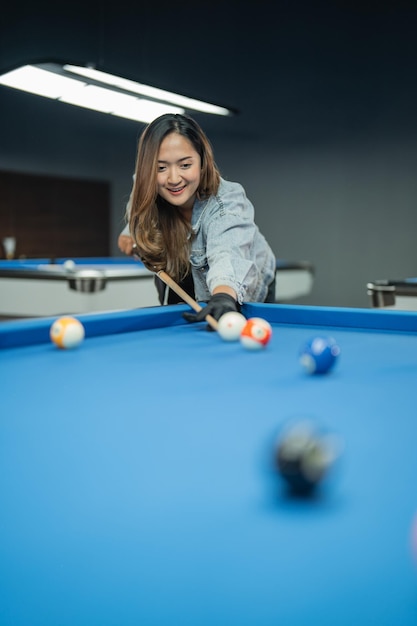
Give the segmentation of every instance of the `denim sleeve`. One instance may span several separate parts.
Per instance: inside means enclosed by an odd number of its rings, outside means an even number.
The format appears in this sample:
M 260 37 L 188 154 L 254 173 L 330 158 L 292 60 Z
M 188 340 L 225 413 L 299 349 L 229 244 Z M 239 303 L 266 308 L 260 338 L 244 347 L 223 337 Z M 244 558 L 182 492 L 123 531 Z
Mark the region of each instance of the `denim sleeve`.
M 218 206 L 207 217 L 206 231 L 207 241 L 207 263 L 208 269 L 206 277 L 207 286 L 211 293 L 217 285 L 226 285 L 232 287 L 237 293 L 239 302 L 249 299 L 257 299 L 259 293 L 263 292 L 267 288 L 263 284 L 262 269 L 268 258 L 273 254 L 254 221 L 254 208 L 239 183 L 232 186 L 228 186 L 224 192 L 216 198 Z

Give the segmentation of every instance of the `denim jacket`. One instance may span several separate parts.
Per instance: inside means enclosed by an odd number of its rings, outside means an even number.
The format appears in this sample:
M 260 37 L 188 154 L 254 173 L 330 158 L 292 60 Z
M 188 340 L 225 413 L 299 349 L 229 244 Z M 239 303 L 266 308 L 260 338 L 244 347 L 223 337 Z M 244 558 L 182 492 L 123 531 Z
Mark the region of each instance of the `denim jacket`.
M 192 240 L 190 257 L 196 297 L 198 301 L 208 301 L 214 288 L 220 285 L 230 286 L 236 291 L 239 303 L 246 301 L 261 302 L 265 300 L 269 286 L 275 277 L 276 257 L 254 221 L 254 209 L 240 184 L 221 179 L 217 195 L 201 201 L 197 199 L 194 204 L 192 216 Z

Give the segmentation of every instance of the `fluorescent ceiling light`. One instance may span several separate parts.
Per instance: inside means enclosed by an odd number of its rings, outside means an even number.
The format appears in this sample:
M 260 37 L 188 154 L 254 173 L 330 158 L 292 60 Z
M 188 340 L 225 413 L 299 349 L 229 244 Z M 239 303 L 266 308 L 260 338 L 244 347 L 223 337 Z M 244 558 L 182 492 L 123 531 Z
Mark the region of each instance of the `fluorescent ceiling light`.
M 184 113 L 189 110 L 220 115 L 230 115 L 234 112 L 229 109 L 169 92 L 89 68 L 71 65 L 61 65 L 54 62 L 32 65 L 25 65 L 0 76 L 0 85 L 3 85 L 78 106 L 137 121 L 148 123 L 164 113 Z
M 31 66 L 27 65 L 0 76 L 0 84 L 49 98 L 58 99 L 63 92 L 75 89 L 84 84 L 79 81 L 48 72 L 35 66 Z
M 226 116 L 232 114 L 229 109 L 216 105 L 201 101 L 146 85 L 122 78 L 87 67 L 81 67 L 70 65 L 64 65 L 63 68 L 68 71 L 102 83 L 117 87 L 123 90 L 158 100 L 172 103 L 185 108 L 207 113 Z

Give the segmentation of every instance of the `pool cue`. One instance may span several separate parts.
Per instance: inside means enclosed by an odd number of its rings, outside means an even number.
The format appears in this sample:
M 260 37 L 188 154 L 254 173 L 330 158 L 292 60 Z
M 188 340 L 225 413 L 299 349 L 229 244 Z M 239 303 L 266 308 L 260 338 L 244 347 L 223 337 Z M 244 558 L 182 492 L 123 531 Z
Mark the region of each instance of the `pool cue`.
M 156 274 L 161 280 L 190 306 L 193 310 L 197 312 L 201 311 L 203 307 L 202 307 L 186 292 L 167 274 L 163 270 L 159 270 Z M 216 319 L 209 314 L 204 317 L 213 330 L 217 331 L 218 327 L 218 323 Z

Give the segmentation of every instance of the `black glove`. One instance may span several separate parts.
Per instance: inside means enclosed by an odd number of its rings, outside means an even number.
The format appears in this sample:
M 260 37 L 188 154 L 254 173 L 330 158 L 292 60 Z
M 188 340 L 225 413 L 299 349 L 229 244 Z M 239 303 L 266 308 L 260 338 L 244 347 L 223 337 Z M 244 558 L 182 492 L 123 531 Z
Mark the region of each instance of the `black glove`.
M 213 295 L 205 307 L 199 313 L 183 313 L 183 318 L 189 322 L 199 322 L 204 321 L 206 316 L 209 314 L 218 321 L 223 314 L 232 311 L 239 311 L 239 306 L 236 300 L 231 296 L 225 293 L 218 293 Z

